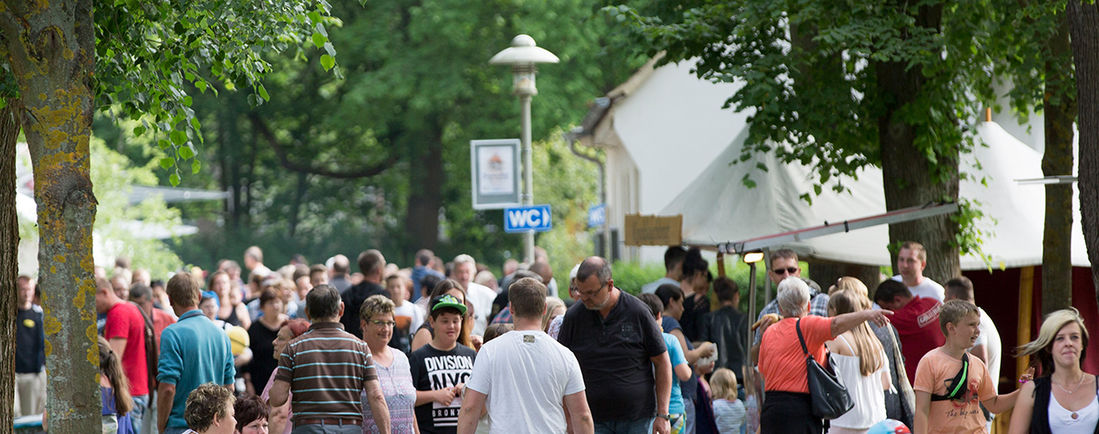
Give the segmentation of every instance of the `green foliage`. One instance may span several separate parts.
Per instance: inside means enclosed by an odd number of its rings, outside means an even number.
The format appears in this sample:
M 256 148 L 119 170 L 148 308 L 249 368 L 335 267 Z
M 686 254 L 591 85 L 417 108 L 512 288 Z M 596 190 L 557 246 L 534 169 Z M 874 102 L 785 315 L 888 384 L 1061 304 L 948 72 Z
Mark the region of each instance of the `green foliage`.
M 568 298 L 568 275 L 571 269 L 594 251 L 593 233 L 587 229 L 587 208 L 597 202 L 598 172 L 594 170 L 594 164 L 573 155 L 559 129 L 555 129 L 547 140 L 534 144 L 534 199 L 536 204 L 551 204 L 553 229 L 536 235 L 536 244 L 547 251 L 558 287 L 559 297 Z
M 662 264 L 651 263 L 649 264 L 643 264 L 635 262 L 617 261 L 612 264 L 612 275 L 616 287 L 631 294 L 635 295 L 639 294 L 642 286 L 656 280 L 665 275 L 665 270 Z
M 334 66 L 334 48 L 326 40 L 326 26 L 338 25 L 339 21 L 330 15 L 330 6 L 324 0 L 312 1 L 288 0 L 264 2 L 261 8 L 251 2 L 229 2 L 210 0 L 183 2 L 150 2 L 134 0 L 97 1 L 95 13 L 96 78 L 94 91 L 99 109 L 121 111 L 124 116 L 141 121 L 142 125 L 133 129 L 134 135 L 153 134 L 159 147 L 168 152 L 161 167 L 174 170 L 169 179 L 172 185 L 178 185 L 182 175 L 179 165 L 186 160 L 192 160 L 192 173 L 197 173 L 199 166 L 194 159 L 203 140 L 201 125 L 192 106 L 194 89 L 203 94 L 209 88 L 215 95 L 219 89 L 235 90 L 239 84 L 251 90 L 247 100 L 254 105 L 262 104 L 271 97 L 260 81 L 274 66 L 266 59 L 273 54 L 290 54 L 303 59 L 307 51 L 300 45 L 312 32 L 312 41 L 326 52 L 323 62 L 326 72 Z
M 236 257 L 252 242 L 277 253 L 271 260 L 281 260 L 296 252 L 318 260 L 338 252 L 352 257 L 367 248 L 380 248 L 391 262 L 409 264 L 422 239 L 438 237 L 434 250 L 442 259 L 468 252 L 481 262 L 495 265 L 521 254 L 520 237 L 502 234 L 502 211 L 472 211 L 470 203 L 469 140 L 519 136 L 519 107 L 511 91 L 511 70 L 487 63 L 517 33 L 527 33 L 562 59 L 560 64 L 542 66 L 538 75 L 539 95 L 532 100 L 534 140 L 559 142 L 560 128 L 578 123 L 587 111 L 586 103 L 622 82 L 644 60 L 623 50 L 626 40 L 613 34 L 609 17 L 594 14 L 594 0 L 553 0 L 536 4 L 501 0 L 470 2 L 452 0 L 372 2 L 362 9 L 355 0 L 332 1 L 331 15 L 340 17 L 342 27 L 328 29 L 327 40 L 340 48 L 341 78 L 325 72 L 318 58 L 305 65 L 288 58 L 275 59 L 264 84 L 272 99 L 254 108 L 240 94 L 196 95 L 193 104 L 206 134 L 206 148 L 200 157 L 206 175 L 183 179 L 185 186 L 231 190 L 239 202 L 223 207 L 215 203 L 184 205 L 184 218 L 209 221 L 208 232 L 177 246 L 185 260 L 198 264 L 212 264 L 219 257 Z M 561 171 L 576 158 L 564 150 L 546 157 L 551 169 L 537 169 L 538 184 L 565 185 L 568 176 L 590 184 L 560 194 L 561 200 L 578 202 L 597 183 L 593 165 Z M 568 236 L 541 234 L 547 243 L 563 243 L 549 252 L 556 272 L 569 271 L 564 262 L 591 252 L 583 234 L 564 244 Z M 422 205 L 441 220 L 439 230 L 407 223 L 413 205 Z M 585 198 L 582 205 L 553 205 L 562 212 L 575 206 L 581 212 L 595 201 Z M 438 198 L 425 197 L 428 184 L 439 186 Z M 147 157 L 127 147 L 124 152 L 139 161 Z M 442 157 L 438 168 L 428 163 L 434 154 Z M 581 219 L 559 214 L 557 223 Z M 538 191 L 535 199 L 558 197 Z M 113 126 L 97 125 L 105 136 Z
M 156 183 L 155 162 L 143 167 L 134 166 L 127 157 L 109 149 L 101 139 L 94 137 L 90 140 L 91 163 L 91 177 L 94 193 L 98 202 L 97 214 L 93 227 L 95 238 L 95 256 L 102 261 L 111 261 L 119 255 L 131 258 L 134 267 L 148 269 L 153 277 L 161 278 L 179 269 L 183 263 L 163 241 L 149 237 L 150 232 L 169 232 L 182 224 L 178 210 L 169 208 L 160 197 L 152 197 L 135 204 L 130 203 L 129 198 L 133 185 L 150 185 Z M 38 233 L 36 222 L 19 220 L 20 239 L 37 245 Z M 29 161 L 18 163 L 29 165 Z

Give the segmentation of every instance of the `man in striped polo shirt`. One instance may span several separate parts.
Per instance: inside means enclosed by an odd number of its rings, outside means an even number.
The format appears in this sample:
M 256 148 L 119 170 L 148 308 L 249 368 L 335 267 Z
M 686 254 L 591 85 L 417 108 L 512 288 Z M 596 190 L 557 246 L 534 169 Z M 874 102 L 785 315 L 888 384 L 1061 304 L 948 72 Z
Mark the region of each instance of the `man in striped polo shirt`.
M 312 323 L 310 329 L 300 336 L 290 341 L 279 358 L 279 366 L 270 393 L 269 404 L 273 407 L 282 406 L 287 400 L 288 392 L 292 392 L 294 434 L 358 434 L 362 432 L 362 410 L 360 395 L 365 390 L 374 420 L 381 432 L 389 432 L 389 414 L 367 345 L 356 337 L 344 331 L 340 319 L 344 310 L 339 291 L 328 285 L 319 285 L 311 290 L 306 298 L 306 313 Z

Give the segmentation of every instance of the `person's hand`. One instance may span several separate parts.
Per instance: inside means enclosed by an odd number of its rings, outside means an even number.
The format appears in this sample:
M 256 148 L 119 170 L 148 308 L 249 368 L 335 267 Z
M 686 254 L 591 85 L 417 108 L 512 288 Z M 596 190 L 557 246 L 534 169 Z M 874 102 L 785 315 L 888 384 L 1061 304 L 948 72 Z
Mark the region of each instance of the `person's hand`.
M 865 312 L 869 312 L 870 317 L 868 320 L 873 322 L 879 326 L 883 327 L 890 323 L 888 318 L 894 314 L 894 311 L 884 309 L 874 310 L 873 309 Z
M 463 396 L 464 391 L 465 387 L 464 383 L 459 383 L 451 388 L 453 391 L 454 396 L 459 397 Z
M 716 346 L 711 342 L 704 342 L 698 347 L 701 352 L 701 357 L 704 358 L 711 357 L 716 351 Z
M 443 406 L 449 406 L 455 397 L 454 388 L 444 388 L 434 392 L 433 401 Z
M 475 351 L 479 351 L 481 347 L 483 344 L 483 340 L 482 336 L 476 335 L 470 335 L 471 342 Z
M 670 421 L 661 417 L 656 417 L 653 426 L 653 434 L 670 434 Z
M 1034 367 L 1029 367 L 1025 373 L 1020 376 L 1018 382 L 1022 384 L 1033 380 L 1033 376 L 1035 369 Z

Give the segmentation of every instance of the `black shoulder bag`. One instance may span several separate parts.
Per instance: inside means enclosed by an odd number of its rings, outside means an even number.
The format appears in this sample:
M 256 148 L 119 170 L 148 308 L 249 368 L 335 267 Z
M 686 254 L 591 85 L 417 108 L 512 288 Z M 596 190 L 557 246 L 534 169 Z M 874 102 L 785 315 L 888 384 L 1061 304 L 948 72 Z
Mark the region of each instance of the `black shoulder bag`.
M 800 327 L 800 317 L 796 324 L 797 334 L 806 359 L 806 366 L 809 392 L 811 397 L 811 409 L 813 415 L 825 419 L 834 419 L 844 414 L 853 408 L 854 404 L 847 389 L 839 383 L 834 375 L 826 371 L 814 358 L 808 351 Z

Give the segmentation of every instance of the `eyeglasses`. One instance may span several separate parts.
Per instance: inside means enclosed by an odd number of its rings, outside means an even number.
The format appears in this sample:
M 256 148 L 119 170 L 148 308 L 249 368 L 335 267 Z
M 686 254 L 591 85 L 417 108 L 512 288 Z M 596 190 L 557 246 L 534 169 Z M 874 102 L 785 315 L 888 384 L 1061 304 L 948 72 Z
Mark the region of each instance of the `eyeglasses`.
M 787 268 L 781 268 L 773 270 L 771 271 L 774 273 L 780 275 L 785 274 L 789 274 L 791 275 L 799 271 L 799 267 L 789 267 Z
M 594 291 L 582 291 L 577 286 L 576 291 L 580 297 L 585 298 L 590 298 L 595 296 L 599 294 L 603 289 L 603 288 L 607 286 L 613 281 L 609 280 Z
M 371 319 L 370 323 L 377 326 L 390 327 L 392 327 L 396 325 L 396 321 L 394 321 L 372 320 Z

